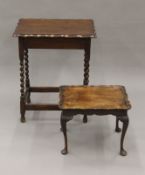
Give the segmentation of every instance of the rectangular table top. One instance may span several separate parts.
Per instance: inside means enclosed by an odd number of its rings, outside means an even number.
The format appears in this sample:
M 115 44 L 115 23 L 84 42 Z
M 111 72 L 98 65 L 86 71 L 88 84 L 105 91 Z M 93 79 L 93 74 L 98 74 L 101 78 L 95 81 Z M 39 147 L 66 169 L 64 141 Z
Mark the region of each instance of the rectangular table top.
M 62 86 L 60 89 L 60 101 L 59 105 L 60 109 L 81 109 L 85 110 L 88 109 L 92 110 L 93 109 L 99 109 L 112 110 L 116 110 L 118 109 L 125 110 L 123 109 L 127 110 L 131 108 L 131 105 L 128 99 L 125 88 L 124 86 L 114 85 L 102 85 L 98 86 Z
M 89 19 L 20 19 L 18 23 L 14 33 L 13 36 L 20 37 L 51 37 L 77 38 L 94 38 L 96 37 L 94 25 L 93 20 Z

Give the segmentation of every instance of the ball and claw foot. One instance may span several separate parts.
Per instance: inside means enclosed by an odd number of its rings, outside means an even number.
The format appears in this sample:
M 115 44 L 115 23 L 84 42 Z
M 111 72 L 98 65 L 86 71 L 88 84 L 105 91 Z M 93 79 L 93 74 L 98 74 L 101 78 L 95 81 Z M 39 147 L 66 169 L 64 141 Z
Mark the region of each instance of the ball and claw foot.
M 127 156 L 127 151 L 123 149 L 120 151 L 120 155 L 123 156 Z
M 68 152 L 65 148 L 61 151 L 61 154 L 65 155 L 69 153 Z

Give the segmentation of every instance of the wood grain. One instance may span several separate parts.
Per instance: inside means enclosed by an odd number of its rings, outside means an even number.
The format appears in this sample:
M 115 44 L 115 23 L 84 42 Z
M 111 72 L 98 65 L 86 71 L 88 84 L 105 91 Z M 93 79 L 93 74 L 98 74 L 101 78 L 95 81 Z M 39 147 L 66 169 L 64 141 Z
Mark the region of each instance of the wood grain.
M 68 38 L 66 37 L 72 38 L 79 37 L 81 38 L 96 37 L 93 20 L 89 19 L 20 19 L 18 23 L 15 31 L 13 35 L 13 36 L 20 37 L 62 37 Z
M 113 85 L 115 86 L 109 85 L 111 86 L 64 86 L 60 88 L 60 101 L 59 105 L 61 109 L 106 109 L 110 110 L 119 109 L 130 109 L 131 107 L 130 103 L 128 100 L 128 99 L 124 86 Z

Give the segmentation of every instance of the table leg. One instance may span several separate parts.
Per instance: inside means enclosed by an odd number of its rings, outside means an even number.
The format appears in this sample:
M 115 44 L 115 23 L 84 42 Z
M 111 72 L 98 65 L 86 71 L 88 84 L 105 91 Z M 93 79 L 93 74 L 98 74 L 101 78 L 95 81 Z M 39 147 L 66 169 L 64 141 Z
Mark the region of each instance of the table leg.
M 25 68 L 25 75 L 26 81 L 25 79 L 26 83 L 25 81 L 26 89 L 26 96 L 27 94 L 26 98 L 26 102 L 29 103 L 31 102 L 30 95 L 30 86 L 29 71 L 29 66 L 28 53 L 28 49 L 25 49 L 24 52 Z
M 88 121 L 87 115 L 84 115 L 83 119 L 83 123 L 87 123 Z
M 20 66 L 20 94 L 21 92 L 20 99 L 20 108 L 21 118 L 21 122 L 25 122 L 25 94 L 24 90 L 25 92 L 24 85 L 24 50 L 23 43 L 21 39 L 19 39 L 19 52 Z
M 119 127 L 119 120 L 117 116 L 116 117 L 116 124 L 115 131 L 117 132 L 121 132 L 121 129 Z
M 86 49 L 85 48 L 84 61 L 84 80 L 83 84 L 86 85 L 90 84 L 89 83 L 89 68 L 90 54 L 90 43 Z M 88 120 L 87 115 L 84 115 L 83 119 L 83 123 L 87 123 Z
M 124 122 L 123 123 L 123 127 L 121 136 L 120 149 L 120 155 L 125 156 L 127 155 L 127 151 L 125 150 L 123 145 L 126 132 L 129 124 L 129 119 L 127 114 L 126 116 L 120 117 L 120 121 Z
M 84 85 L 88 85 L 89 83 L 89 68 L 90 54 L 90 49 L 88 46 L 85 50 L 84 59 L 84 79 L 83 83 Z
M 61 112 L 61 118 L 60 123 L 61 121 L 61 127 L 64 137 L 64 149 L 60 152 L 64 155 L 66 155 L 68 153 L 68 149 L 67 136 L 67 129 L 66 125 L 68 121 L 69 121 L 74 117 L 69 115 L 64 114 L 64 112 Z

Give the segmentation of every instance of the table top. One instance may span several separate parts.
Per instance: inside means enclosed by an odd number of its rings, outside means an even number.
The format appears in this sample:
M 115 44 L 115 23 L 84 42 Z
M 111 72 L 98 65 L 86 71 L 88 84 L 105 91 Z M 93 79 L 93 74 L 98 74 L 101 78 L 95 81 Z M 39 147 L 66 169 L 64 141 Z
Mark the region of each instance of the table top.
M 93 110 L 91 109 L 108 110 L 115 110 L 117 109 L 126 110 L 131 108 L 130 101 L 129 103 L 128 99 L 124 86 L 114 85 L 103 85 L 101 86 L 62 86 L 60 89 L 60 101 L 59 105 L 60 109 L 80 109 L 84 110 L 88 109 Z
M 94 25 L 93 20 L 89 19 L 20 19 L 18 23 L 14 33 L 13 36 L 20 37 L 51 37 L 78 38 L 94 38 L 96 37 Z

